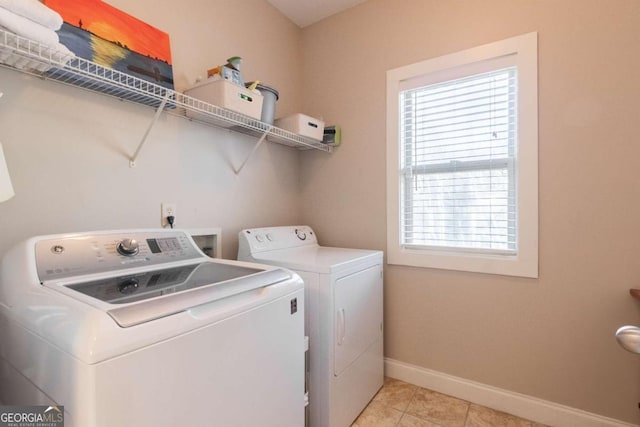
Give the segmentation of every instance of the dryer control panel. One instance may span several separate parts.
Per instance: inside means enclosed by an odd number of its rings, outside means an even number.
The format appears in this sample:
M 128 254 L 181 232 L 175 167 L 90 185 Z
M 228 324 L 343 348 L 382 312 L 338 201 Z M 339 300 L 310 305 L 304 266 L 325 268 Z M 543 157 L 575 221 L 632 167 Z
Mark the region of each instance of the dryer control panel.
M 292 248 L 313 245 L 319 245 L 316 236 L 311 227 L 302 225 L 303 226 L 295 226 L 275 227 L 246 229 L 239 232 L 239 251 L 247 251 L 247 253 L 254 253 L 258 252 Z
M 71 235 L 39 240 L 35 242 L 35 256 L 38 275 L 41 282 L 103 272 L 111 272 L 141 266 L 154 265 L 171 262 L 201 258 L 204 256 L 195 246 L 192 240 L 186 233 L 178 231 L 154 231 L 150 232 L 120 232 L 86 235 Z

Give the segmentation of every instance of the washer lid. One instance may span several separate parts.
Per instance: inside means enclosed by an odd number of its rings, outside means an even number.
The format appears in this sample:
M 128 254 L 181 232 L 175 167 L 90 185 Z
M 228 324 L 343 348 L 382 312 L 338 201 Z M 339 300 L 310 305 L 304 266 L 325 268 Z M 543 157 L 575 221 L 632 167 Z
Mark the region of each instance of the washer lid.
M 129 327 L 181 312 L 194 307 L 252 290 L 282 282 L 292 277 L 290 273 L 282 269 L 272 269 L 266 270 L 216 262 L 212 261 L 142 272 L 75 283 L 45 283 L 46 286 L 105 311 L 122 327 Z
M 369 263 L 382 261 L 382 251 L 316 246 L 314 245 L 295 248 L 285 249 L 252 254 L 255 261 L 287 268 L 294 270 L 312 272 L 326 274 L 334 273 L 343 268 L 348 267 L 357 262 Z

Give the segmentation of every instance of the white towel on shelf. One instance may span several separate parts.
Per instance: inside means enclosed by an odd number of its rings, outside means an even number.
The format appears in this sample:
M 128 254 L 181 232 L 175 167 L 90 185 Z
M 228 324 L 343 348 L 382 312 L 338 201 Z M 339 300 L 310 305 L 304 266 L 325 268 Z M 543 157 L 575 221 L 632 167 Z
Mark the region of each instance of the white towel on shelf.
M 64 45 L 59 42 L 55 47 L 51 48 L 43 48 L 39 53 L 38 57 L 45 60 L 45 62 L 51 65 L 56 66 L 64 66 L 72 59 L 77 56 Z
M 51 62 L 57 65 L 63 66 L 76 56 L 73 52 L 68 49 L 64 44 L 58 43 L 56 47 L 52 49 L 48 52 Z
M 33 21 L 16 14 L 0 6 L 0 25 L 11 32 L 23 37 L 47 46 L 55 49 L 60 41 L 56 32 Z
M 29 19 L 49 29 L 56 31 L 62 26 L 63 20 L 59 13 L 46 6 L 37 0 L 0 0 L 0 7 L 4 8 L 16 14 Z

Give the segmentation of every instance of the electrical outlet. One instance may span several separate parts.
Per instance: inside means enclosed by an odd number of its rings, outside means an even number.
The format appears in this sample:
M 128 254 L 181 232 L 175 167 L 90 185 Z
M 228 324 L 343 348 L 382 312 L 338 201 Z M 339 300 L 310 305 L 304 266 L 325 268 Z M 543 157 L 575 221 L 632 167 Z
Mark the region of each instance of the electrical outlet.
M 170 216 L 176 217 L 176 204 L 174 203 L 161 203 L 161 226 L 164 227 L 168 227 L 169 225 L 168 220 L 167 222 L 167 217 Z

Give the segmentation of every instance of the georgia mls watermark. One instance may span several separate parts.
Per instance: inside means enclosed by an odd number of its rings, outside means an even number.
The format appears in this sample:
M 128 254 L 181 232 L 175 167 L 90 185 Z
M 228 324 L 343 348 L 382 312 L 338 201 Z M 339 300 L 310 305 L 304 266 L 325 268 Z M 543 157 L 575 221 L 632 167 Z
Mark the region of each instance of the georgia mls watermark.
M 33 406 L 0 406 L 0 427 L 64 427 L 64 406 L 31 405 Z

